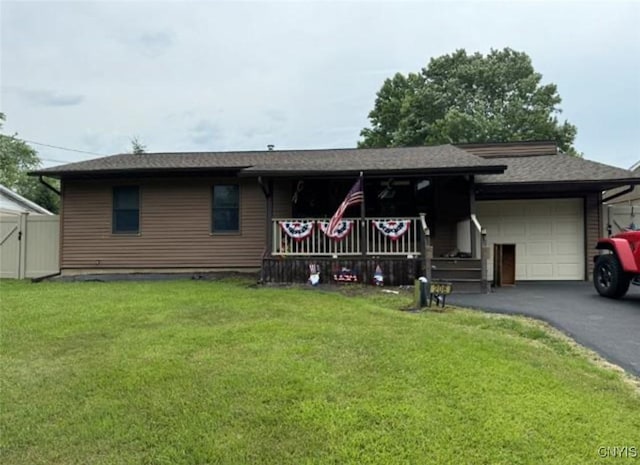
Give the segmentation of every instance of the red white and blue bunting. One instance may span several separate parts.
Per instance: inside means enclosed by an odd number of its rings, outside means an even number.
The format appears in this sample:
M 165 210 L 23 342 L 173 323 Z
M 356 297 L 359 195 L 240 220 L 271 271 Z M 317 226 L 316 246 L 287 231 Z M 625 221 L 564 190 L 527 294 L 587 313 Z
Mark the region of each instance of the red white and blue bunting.
M 312 233 L 314 225 L 314 221 L 310 220 L 291 220 L 287 221 L 279 221 L 279 224 L 284 232 L 290 237 L 296 241 L 300 241 L 308 237 Z
M 321 220 L 317 222 L 321 231 L 326 235 L 332 239 L 337 240 L 341 240 L 347 236 L 351 231 L 354 225 L 354 220 L 341 220 L 335 229 L 333 234 L 328 234 L 328 229 L 330 222 L 329 220 Z
M 375 228 L 379 230 L 383 235 L 389 238 L 394 241 L 399 239 L 402 236 L 409 230 L 411 220 L 397 219 L 389 219 L 387 220 L 373 220 L 373 224 Z

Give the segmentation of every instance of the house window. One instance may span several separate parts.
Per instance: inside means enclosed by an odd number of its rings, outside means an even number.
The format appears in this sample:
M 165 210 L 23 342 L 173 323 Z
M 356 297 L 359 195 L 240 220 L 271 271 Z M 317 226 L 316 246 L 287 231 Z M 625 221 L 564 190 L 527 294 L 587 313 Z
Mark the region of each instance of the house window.
M 139 233 L 139 186 L 122 186 L 113 188 L 113 206 L 112 233 Z
M 239 186 L 235 184 L 230 184 L 226 185 L 214 185 L 212 193 L 213 198 L 212 205 L 212 232 L 217 233 L 239 232 Z

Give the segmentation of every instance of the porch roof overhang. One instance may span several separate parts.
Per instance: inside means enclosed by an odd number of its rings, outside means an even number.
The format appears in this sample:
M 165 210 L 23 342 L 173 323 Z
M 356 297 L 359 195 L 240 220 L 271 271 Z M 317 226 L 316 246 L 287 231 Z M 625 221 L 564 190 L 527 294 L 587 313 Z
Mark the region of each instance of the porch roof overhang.
M 387 177 L 391 176 L 398 177 L 433 176 L 490 174 L 503 172 L 506 167 L 505 165 L 491 165 L 480 167 L 453 167 L 431 168 L 359 168 L 355 167 L 348 169 L 333 170 L 321 169 L 316 170 L 310 169 L 283 169 L 274 170 L 254 168 L 250 168 L 239 172 L 239 177 L 254 177 L 258 176 L 263 177 L 286 178 L 307 177 L 330 178 L 342 178 L 358 176 L 361 172 L 364 176 L 371 177 Z

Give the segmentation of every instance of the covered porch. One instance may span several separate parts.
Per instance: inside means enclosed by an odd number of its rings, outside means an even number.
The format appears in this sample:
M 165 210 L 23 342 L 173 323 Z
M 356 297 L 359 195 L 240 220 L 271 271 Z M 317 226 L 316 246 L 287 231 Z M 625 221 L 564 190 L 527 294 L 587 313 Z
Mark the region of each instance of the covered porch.
M 350 207 L 343 218 L 338 237 L 331 237 L 326 233 L 329 220 L 353 183 L 353 179 L 326 179 L 310 178 L 273 180 L 272 188 L 285 194 L 275 206 L 272 196 L 268 197 L 268 235 L 262 270 L 263 280 L 267 282 L 305 282 L 309 276 L 309 265 L 318 265 L 322 282 L 331 282 L 337 272 L 343 269 L 351 269 L 361 283 L 373 283 L 375 271 L 382 271 L 385 285 L 411 285 L 416 277 L 425 275 L 428 279 L 453 282 L 456 288 L 478 292 L 488 289 L 487 270 L 488 251 L 482 245 L 484 237 L 482 227 L 475 213 L 474 179 L 472 175 L 442 175 L 438 176 L 407 176 L 401 177 L 371 176 L 363 178 L 364 204 Z

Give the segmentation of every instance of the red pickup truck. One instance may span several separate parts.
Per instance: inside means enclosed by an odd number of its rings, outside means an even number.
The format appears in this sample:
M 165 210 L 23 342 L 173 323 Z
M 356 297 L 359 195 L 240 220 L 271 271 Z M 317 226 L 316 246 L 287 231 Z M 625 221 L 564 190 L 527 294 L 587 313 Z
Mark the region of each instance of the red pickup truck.
M 612 298 L 619 298 L 625 295 L 631 283 L 640 285 L 640 231 L 626 231 L 607 238 L 603 238 L 598 241 L 596 249 L 608 251 L 608 253 L 601 254 L 594 257 L 595 266 L 593 275 L 594 285 L 600 295 Z

